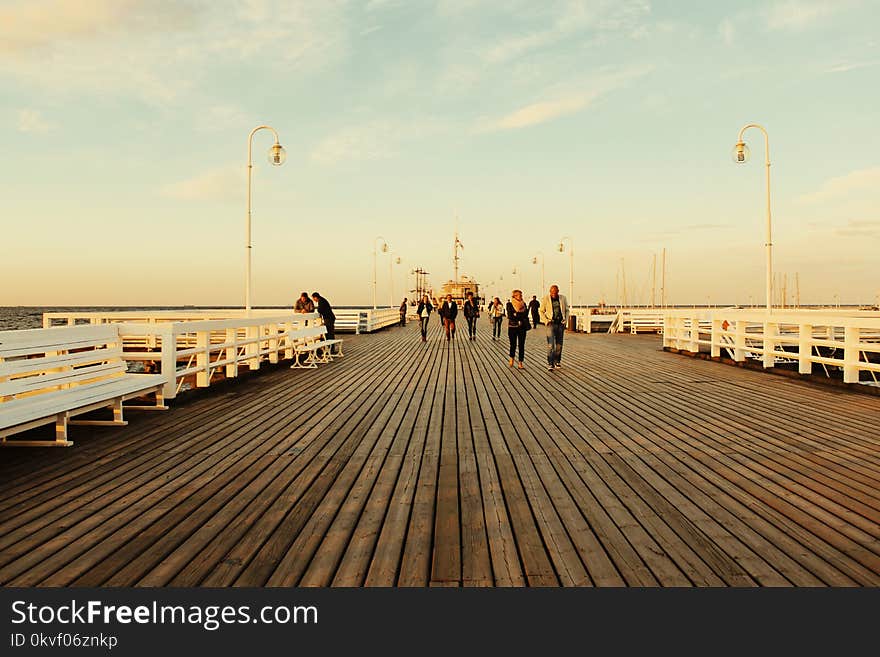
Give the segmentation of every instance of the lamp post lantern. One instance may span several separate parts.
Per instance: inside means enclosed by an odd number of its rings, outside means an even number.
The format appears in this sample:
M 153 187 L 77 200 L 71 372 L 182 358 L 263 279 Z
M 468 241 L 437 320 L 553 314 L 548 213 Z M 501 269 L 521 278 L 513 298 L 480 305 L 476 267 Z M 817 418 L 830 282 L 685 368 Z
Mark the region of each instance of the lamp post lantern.
M 277 132 L 270 126 L 263 125 L 257 127 L 250 132 L 248 139 L 247 178 L 247 208 L 246 231 L 246 274 L 245 307 L 246 313 L 250 315 L 252 292 L 252 252 L 251 229 L 252 171 L 252 146 L 254 134 L 263 129 L 270 130 L 276 139 L 268 154 L 269 163 L 275 166 L 280 166 L 286 161 L 286 150 L 280 145 Z
M 389 256 L 389 289 L 390 307 L 395 307 L 394 292 L 393 269 L 394 264 L 401 265 L 401 257 L 395 257 L 393 253 Z
M 382 236 L 378 236 L 374 239 L 373 258 L 373 279 L 372 283 L 373 291 L 373 309 L 377 309 L 377 302 L 376 298 L 377 294 L 377 243 L 381 240 L 382 242 L 381 251 L 386 254 L 389 250 L 389 246 Z
M 541 286 L 540 288 L 542 296 L 545 291 L 545 261 L 543 252 L 538 252 L 538 254 L 532 258 L 532 263 L 538 265 L 538 258 L 540 255 L 541 273 Z
M 768 314 L 772 312 L 772 293 L 773 289 L 772 280 L 773 273 L 772 268 L 772 239 L 771 216 L 770 173 L 769 136 L 765 128 L 761 125 L 752 123 L 745 126 L 740 130 L 737 144 L 735 145 L 733 155 L 734 161 L 738 164 L 743 164 L 748 161 L 750 153 L 749 149 L 743 138 L 745 131 L 750 128 L 757 128 L 764 134 L 765 148 L 766 188 L 766 279 L 765 284 L 766 306 Z
M 569 306 L 573 306 L 574 302 L 573 285 L 573 238 L 566 236 L 561 238 L 558 247 L 558 253 L 564 253 L 565 249 L 565 241 L 568 240 L 569 264 L 569 298 L 568 300 Z

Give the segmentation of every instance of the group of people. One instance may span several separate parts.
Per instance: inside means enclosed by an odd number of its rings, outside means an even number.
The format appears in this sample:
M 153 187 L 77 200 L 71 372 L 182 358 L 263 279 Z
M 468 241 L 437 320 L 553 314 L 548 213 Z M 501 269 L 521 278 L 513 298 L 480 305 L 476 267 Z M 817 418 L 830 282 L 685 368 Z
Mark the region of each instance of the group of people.
M 326 328 L 326 339 L 331 340 L 335 339 L 335 323 L 336 317 L 329 302 L 318 292 L 313 292 L 310 299 L 306 292 L 301 292 L 301 297 L 294 303 L 294 311 L 298 313 L 309 313 L 316 312 L 321 316 L 323 324 Z M 331 353 L 336 353 L 336 346 L 331 347 Z
M 560 294 L 558 286 L 552 284 L 547 295 L 540 302 L 535 295 L 529 303 L 524 302 L 522 290 L 513 290 L 510 300 L 504 306 L 497 296 L 488 305 L 487 312 L 492 328 L 492 340 L 500 339 L 503 322 L 506 317 L 509 342 L 509 366 L 513 368 L 517 361 L 519 369 L 524 369 L 525 341 L 527 331 L 541 324 L 545 326 L 548 349 L 547 353 L 548 371 L 560 369 L 565 328 L 570 314 L 570 308 L 566 297 Z M 458 305 L 449 293 L 438 310 L 443 326 L 446 340 L 451 341 L 455 336 L 455 322 L 458 315 Z M 468 292 L 462 308 L 467 323 L 469 340 L 476 340 L 477 320 L 480 315 L 480 308 L 472 292 Z M 416 307 L 420 325 L 421 341 L 426 342 L 430 315 L 435 309 L 428 295 L 424 295 Z M 401 325 L 405 323 L 406 298 L 401 307 Z

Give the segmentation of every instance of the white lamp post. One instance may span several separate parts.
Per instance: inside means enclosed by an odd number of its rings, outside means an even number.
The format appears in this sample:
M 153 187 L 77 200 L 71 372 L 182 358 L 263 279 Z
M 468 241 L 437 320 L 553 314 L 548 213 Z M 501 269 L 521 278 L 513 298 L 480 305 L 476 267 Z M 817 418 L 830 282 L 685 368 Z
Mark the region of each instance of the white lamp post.
M 540 256 L 541 272 L 541 285 L 540 290 L 542 296 L 545 289 L 545 263 L 544 256 L 543 252 L 539 252 L 532 260 L 532 264 L 538 264 L 538 256 Z
M 571 237 L 566 236 L 561 238 L 558 248 L 558 253 L 563 253 L 565 250 L 565 246 L 564 242 L 568 240 L 569 260 L 569 267 L 570 271 L 569 280 L 569 296 L 568 303 L 570 307 L 574 305 L 573 282 L 573 241 Z
M 394 292 L 393 269 L 394 264 L 401 265 L 401 257 L 396 257 L 391 253 L 389 259 L 389 289 L 390 307 L 395 307 Z
M 373 259 L 373 309 L 377 309 L 377 302 L 376 298 L 377 294 L 377 244 L 381 239 L 382 243 L 381 251 L 386 254 L 389 250 L 389 246 L 381 236 L 377 236 L 374 240 Z
M 737 144 L 734 149 L 734 161 L 739 164 L 743 164 L 749 160 L 750 150 L 743 140 L 743 133 L 750 128 L 757 128 L 763 133 L 765 142 L 766 190 L 766 294 L 766 306 L 768 314 L 772 312 L 772 241 L 771 218 L 769 138 L 766 129 L 757 124 L 748 124 L 740 130 Z
M 252 254 L 251 231 L 251 208 L 252 186 L 252 143 L 254 134 L 258 131 L 264 129 L 270 130 L 275 138 L 275 143 L 270 149 L 268 154 L 269 162 L 274 166 L 281 166 L 286 159 L 286 152 L 279 142 L 278 135 L 273 127 L 262 125 L 252 130 L 248 138 L 247 183 L 247 208 L 246 231 L 246 280 L 245 303 L 246 314 L 250 314 L 251 309 L 252 283 Z

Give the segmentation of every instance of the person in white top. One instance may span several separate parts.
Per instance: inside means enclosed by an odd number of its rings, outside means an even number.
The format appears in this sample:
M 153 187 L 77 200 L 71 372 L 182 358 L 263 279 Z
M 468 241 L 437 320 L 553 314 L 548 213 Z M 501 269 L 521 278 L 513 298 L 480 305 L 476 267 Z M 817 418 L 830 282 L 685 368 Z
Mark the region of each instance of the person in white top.
M 547 296 L 542 299 L 539 310 L 541 321 L 545 324 L 548 348 L 547 356 L 548 362 L 548 370 L 552 371 L 561 367 L 561 362 L 564 334 L 570 311 L 566 296 L 559 294 L 558 285 L 552 285 Z
M 420 321 L 421 337 L 422 342 L 426 342 L 426 338 L 429 318 L 430 314 L 434 309 L 429 299 L 428 295 L 424 295 L 417 307 L 417 312 Z
M 493 340 L 500 339 L 503 320 L 505 315 L 505 308 L 497 295 L 489 305 L 487 313 L 491 323 L 492 323 L 493 335 Z

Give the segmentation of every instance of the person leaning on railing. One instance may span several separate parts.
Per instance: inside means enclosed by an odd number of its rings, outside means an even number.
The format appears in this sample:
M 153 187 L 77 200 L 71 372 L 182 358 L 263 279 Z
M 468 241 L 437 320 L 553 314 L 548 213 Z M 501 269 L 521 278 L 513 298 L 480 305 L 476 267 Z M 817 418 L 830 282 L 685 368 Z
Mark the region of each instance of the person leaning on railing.
M 321 317 L 326 329 L 326 339 L 331 340 L 335 339 L 335 315 L 329 302 L 317 292 L 313 292 L 312 296 L 315 306 L 315 310 Z M 338 352 L 337 346 L 333 345 L 330 352 L 334 354 Z
M 309 313 L 314 312 L 314 305 L 312 301 L 308 296 L 306 292 L 302 292 L 300 298 L 295 302 L 294 311 L 298 313 Z

